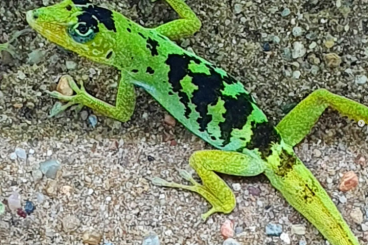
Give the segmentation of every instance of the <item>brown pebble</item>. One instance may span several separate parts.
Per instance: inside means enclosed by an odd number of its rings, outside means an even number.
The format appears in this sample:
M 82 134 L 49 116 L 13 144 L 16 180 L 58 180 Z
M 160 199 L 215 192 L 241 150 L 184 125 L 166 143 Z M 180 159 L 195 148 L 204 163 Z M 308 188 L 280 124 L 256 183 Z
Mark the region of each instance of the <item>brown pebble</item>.
M 351 171 L 344 173 L 344 174 L 341 180 L 341 182 L 339 188 L 341 191 L 345 192 L 350 190 L 354 188 L 358 185 L 358 178 L 356 174 L 352 171 Z
M 340 56 L 338 54 L 334 53 L 329 53 L 325 55 L 324 56 L 324 60 L 327 66 L 332 68 L 340 66 L 341 62 L 342 62 Z
M 176 125 L 176 121 L 171 115 L 167 114 L 165 114 L 164 118 L 164 122 L 170 126 L 174 127 Z
M 84 243 L 92 245 L 96 245 L 100 244 L 100 243 L 102 239 L 102 234 L 99 233 L 99 232 L 92 230 L 88 230 L 90 231 L 85 231 L 82 238 Z
M 57 85 L 56 90 L 62 94 L 67 96 L 71 96 L 73 95 L 73 91 L 69 85 L 68 80 L 69 79 L 73 79 L 70 76 L 66 75 L 65 75 L 61 77 L 60 78 Z
M 354 161 L 355 163 L 360 165 L 364 167 L 366 166 L 366 160 L 365 156 L 361 155 L 363 154 L 358 154 L 358 155 L 355 159 Z

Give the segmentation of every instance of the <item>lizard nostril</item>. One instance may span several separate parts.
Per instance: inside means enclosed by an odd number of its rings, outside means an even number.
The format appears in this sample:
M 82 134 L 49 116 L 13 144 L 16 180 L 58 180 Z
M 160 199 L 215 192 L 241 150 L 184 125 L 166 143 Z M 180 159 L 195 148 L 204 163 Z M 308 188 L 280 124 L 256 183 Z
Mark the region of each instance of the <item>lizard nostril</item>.
M 33 19 L 37 19 L 38 18 L 38 14 L 35 10 L 35 12 L 33 12 Z

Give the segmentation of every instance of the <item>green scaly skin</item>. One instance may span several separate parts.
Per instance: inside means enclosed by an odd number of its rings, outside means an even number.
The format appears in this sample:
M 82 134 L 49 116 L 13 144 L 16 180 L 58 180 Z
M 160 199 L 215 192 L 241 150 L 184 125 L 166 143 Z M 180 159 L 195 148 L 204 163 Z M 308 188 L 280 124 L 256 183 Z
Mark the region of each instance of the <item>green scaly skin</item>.
M 241 176 L 253 176 L 263 173 L 268 177 L 272 185 L 281 192 L 287 201 L 316 227 L 332 245 L 355 245 L 359 244 L 332 201 L 320 184 L 293 152 L 293 147 L 305 137 L 326 108 L 331 107 L 343 115 L 357 121 L 362 120 L 368 122 L 368 108 L 360 104 L 322 89 L 316 90 L 294 108 L 278 125 L 274 126 L 269 122 L 252 97 L 245 89 L 242 84 L 224 71 L 198 56 L 186 51 L 171 41 L 191 35 L 200 29 L 201 23 L 187 5 L 181 0 L 165 0 L 178 13 L 181 18 L 151 29 L 140 26 L 119 13 L 96 6 L 86 0 L 66 0 L 58 4 L 27 12 L 27 20 L 31 27 L 52 42 L 97 62 L 113 66 L 122 71 L 115 106 L 106 103 L 88 94 L 82 86 L 78 87 L 71 78 L 67 77 L 70 86 L 76 92 L 76 96 L 66 96 L 56 92 L 50 93 L 54 98 L 69 102 L 55 112 L 58 113 L 75 104 L 90 107 L 96 112 L 123 122 L 129 120 L 134 110 L 135 102 L 134 85 L 142 87 L 179 121 L 192 132 L 218 149 L 216 150 L 197 151 L 190 157 L 189 162 L 201 178 L 202 184 L 197 183 L 187 172 L 180 170 L 179 174 L 193 185 L 189 186 L 168 182 L 159 178 L 152 178 L 153 184 L 184 189 L 197 192 L 213 206 L 208 212 L 201 216 L 205 219 L 215 212 L 231 213 L 236 203 L 233 192 L 215 172 Z

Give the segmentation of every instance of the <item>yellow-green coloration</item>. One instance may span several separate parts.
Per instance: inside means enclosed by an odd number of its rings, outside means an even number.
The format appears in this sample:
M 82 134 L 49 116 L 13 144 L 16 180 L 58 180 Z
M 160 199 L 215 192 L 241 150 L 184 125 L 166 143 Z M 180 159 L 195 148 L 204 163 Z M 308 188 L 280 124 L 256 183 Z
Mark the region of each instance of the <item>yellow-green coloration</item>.
M 192 53 L 186 51 L 171 41 L 194 34 L 202 25 L 188 6 L 181 0 L 165 0 L 182 18 L 151 29 L 145 28 L 133 22 L 119 13 L 96 6 L 86 0 L 65 0 L 59 4 L 27 12 L 27 22 L 38 32 L 49 40 L 92 60 L 113 66 L 122 71 L 115 106 L 106 103 L 88 94 L 82 86 L 80 87 L 68 76 L 69 85 L 76 92 L 76 96 L 65 96 L 55 91 L 49 94 L 68 103 L 56 110 L 55 115 L 74 104 L 91 107 L 96 112 L 123 122 L 129 120 L 134 109 L 135 103 L 134 85 L 142 87 L 150 94 L 169 112 L 192 132 L 214 146 L 218 150 L 199 151 L 192 155 L 189 162 L 201 178 L 202 184 L 197 184 L 187 172 L 180 170 L 180 175 L 191 183 L 191 186 L 167 182 L 159 178 L 152 178 L 154 184 L 163 186 L 180 188 L 200 193 L 213 207 L 202 217 L 206 218 L 216 212 L 230 213 L 234 208 L 236 203 L 233 192 L 215 172 L 240 176 L 254 176 L 263 173 L 268 177 L 272 185 L 281 192 L 287 201 L 316 227 L 332 245 L 358 245 L 359 243 L 352 233 L 334 204 L 320 184 L 293 152 L 293 147 L 305 137 L 326 108 L 330 107 L 351 119 L 368 121 L 368 108 L 360 104 L 322 89 L 315 91 L 297 106 L 275 127 L 271 124 L 241 83 L 221 69 Z

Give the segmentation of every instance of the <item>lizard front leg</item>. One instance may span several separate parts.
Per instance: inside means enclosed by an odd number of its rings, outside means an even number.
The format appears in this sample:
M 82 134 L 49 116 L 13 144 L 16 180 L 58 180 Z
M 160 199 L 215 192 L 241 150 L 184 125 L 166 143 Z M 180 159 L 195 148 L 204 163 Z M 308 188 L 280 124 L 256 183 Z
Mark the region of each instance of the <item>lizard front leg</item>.
M 263 161 L 250 155 L 243 154 L 235 152 L 229 152 L 217 150 L 205 150 L 196 152 L 190 157 L 189 162 L 190 166 L 195 170 L 202 180 L 203 185 L 197 183 L 185 170 L 180 170 L 179 172 L 182 177 L 192 183 L 192 186 L 183 185 L 178 183 L 168 182 L 159 178 L 151 178 L 152 182 L 156 185 L 183 189 L 195 192 L 199 194 L 207 200 L 212 206 L 212 207 L 209 211 L 202 215 L 203 220 L 207 219 L 210 215 L 216 212 L 229 213 L 235 208 L 236 200 L 232 191 L 228 186 L 215 172 L 216 172 L 239 176 L 255 176 L 260 174 L 266 169 Z
M 71 106 L 77 104 L 80 106 L 86 106 L 90 108 L 97 113 L 117 120 L 123 122 L 127 121 L 130 119 L 135 107 L 135 96 L 134 85 L 129 82 L 130 78 L 123 70 L 121 77 L 121 79 L 118 86 L 118 90 L 116 98 L 116 105 L 114 106 L 107 103 L 87 93 L 82 82 L 80 88 L 70 76 L 66 76 L 66 77 L 70 86 L 77 95 L 71 96 L 67 96 L 60 93 L 56 91 L 48 92 L 51 96 L 60 100 L 68 102 L 68 103 L 61 107 L 56 109 L 52 112 L 50 116 L 54 116 L 65 110 Z

